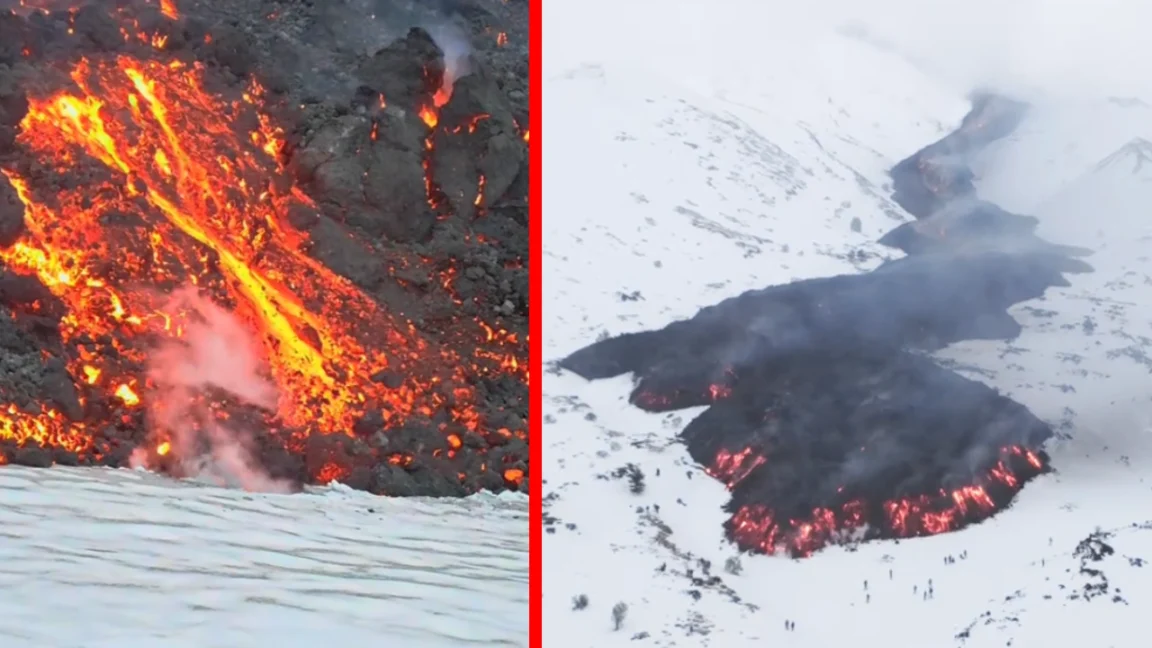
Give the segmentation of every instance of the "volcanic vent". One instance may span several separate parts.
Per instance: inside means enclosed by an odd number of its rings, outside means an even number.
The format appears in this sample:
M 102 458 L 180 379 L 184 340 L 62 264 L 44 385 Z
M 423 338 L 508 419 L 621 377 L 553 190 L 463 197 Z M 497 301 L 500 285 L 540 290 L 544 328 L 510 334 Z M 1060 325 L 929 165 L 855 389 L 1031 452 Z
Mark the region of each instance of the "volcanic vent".
M 898 201 L 918 219 L 885 236 L 883 242 L 910 253 L 864 274 L 814 279 L 747 292 L 658 330 L 626 334 L 592 344 L 563 359 L 560 365 L 590 380 L 632 372 L 637 380 L 630 402 L 650 412 L 709 406 L 680 433 L 691 456 L 731 490 L 726 535 L 743 550 L 806 556 L 830 543 L 939 534 L 981 521 L 1009 504 L 1026 482 L 1050 469 L 1042 446 L 1053 430 L 1029 411 L 985 385 L 938 366 L 923 353 L 966 339 L 1013 339 L 1022 328 L 1006 311 L 1015 304 L 1042 296 L 1049 287 L 1069 285 L 1063 274 L 1092 271 L 1077 257 L 1088 251 L 1050 244 L 1034 236 L 1035 219 L 1009 213 L 977 198 L 965 159 L 986 144 L 1011 132 L 1026 108 L 1001 97 L 980 96 L 959 130 L 897 165 L 892 171 Z
M 312 3 L 139 1 L 57 8 L 52 2 L 0 11 L 0 341 L 1 463 L 141 465 L 181 475 L 208 472 L 252 489 L 340 480 L 350 486 L 393 495 L 450 495 L 527 487 L 526 215 L 527 116 L 491 67 L 509 56 L 487 57 L 483 46 L 449 61 L 427 30 L 392 28 L 400 37 L 369 52 L 342 51 L 336 43 L 317 55 Z M 324 61 L 354 73 L 318 75 L 314 61 Z M 487 26 L 472 30 L 473 38 L 495 39 Z

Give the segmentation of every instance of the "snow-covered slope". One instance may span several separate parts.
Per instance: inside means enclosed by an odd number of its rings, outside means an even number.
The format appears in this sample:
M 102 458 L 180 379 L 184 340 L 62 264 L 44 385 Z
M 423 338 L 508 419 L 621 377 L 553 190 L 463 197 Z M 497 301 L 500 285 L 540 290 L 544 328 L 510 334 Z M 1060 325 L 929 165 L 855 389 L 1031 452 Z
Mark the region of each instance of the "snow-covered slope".
M 1152 530 L 1134 525 L 1152 517 L 1152 483 L 1143 482 L 1152 461 L 1151 289 L 1142 222 L 1133 215 L 1152 204 L 1152 167 L 1133 173 L 1138 147 L 1121 148 L 1142 132 L 1119 129 L 1103 104 L 1095 114 L 1116 132 L 1098 137 L 1038 118 L 999 146 L 981 164 L 984 197 L 1041 217 L 1044 239 L 1101 250 L 1089 260 L 1098 272 L 1073 277 L 1073 286 L 1014 309 L 1026 332 L 1013 342 L 964 343 L 938 354 L 967 374 L 1001 389 L 1062 430 L 1062 438 L 1049 447 L 1056 473 L 1029 483 L 1011 508 L 985 523 L 937 537 L 826 550 L 805 561 L 759 556 L 741 556 L 739 575 L 723 569 L 736 552 L 721 535 L 727 491 L 689 460 L 674 436 L 699 410 L 650 415 L 628 406 L 629 377 L 591 383 L 556 370 L 545 375 L 545 645 L 566 648 L 621 645 L 826 646 L 869 640 L 894 648 L 940 646 L 1140 646 L 1139 607 L 1152 603 L 1152 576 L 1140 568 L 1152 555 Z M 544 201 L 545 360 L 557 359 L 605 334 L 655 328 L 750 288 L 874 267 L 884 250 L 872 242 L 908 216 L 888 200 L 886 169 L 955 126 L 968 108 L 967 90 L 931 80 L 907 62 L 827 29 L 786 32 L 766 26 L 761 40 L 748 41 L 748 25 L 723 32 L 679 2 L 668 7 L 687 27 L 670 35 L 653 24 L 629 47 L 615 36 L 662 13 L 611 8 L 615 30 L 597 37 L 581 28 L 601 11 L 582 2 L 570 9 L 556 4 L 546 11 Z M 1097 528 L 1118 530 L 1106 541 L 1116 552 L 1097 563 L 1075 553 L 1079 543 Z M 639 495 L 609 473 L 629 462 L 642 467 L 647 488 Z M 619 601 L 629 606 L 622 628 L 614 632 L 610 609 Z M 1096 575 L 1081 571 L 1082 564 L 1110 579 L 1104 596 Z M 1032 195 L 1017 187 L 1029 174 L 1037 180 Z M 578 595 L 587 595 L 588 606 L 573 610 Z
M 355 644 L 409 646 L 527 646 L 527 508 L 524 496 L 479 496 L 458 500 L 380 498 L 338 487 L 297 495 L 260 495 L 177 482 L 130 471 L 65 469 L 38 470 L 6 466 L 0 472 L 0 644 L 8 648 L 118 648 L 279 646 L 289 648 Z

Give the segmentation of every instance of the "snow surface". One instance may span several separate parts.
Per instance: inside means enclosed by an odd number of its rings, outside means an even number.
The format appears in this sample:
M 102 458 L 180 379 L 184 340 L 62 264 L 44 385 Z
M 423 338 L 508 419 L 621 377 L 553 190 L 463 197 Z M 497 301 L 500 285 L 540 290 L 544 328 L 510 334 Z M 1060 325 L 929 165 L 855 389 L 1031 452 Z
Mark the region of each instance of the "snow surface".
M 336 486 L 297 495 L 264 495 L 169 480 L 147 473 L 122 470 L 56 468 L 44 470 L 6 466 L 0 469 L 0 643 L 5 648 L 188 648 L 309 647 L 363 643 L 382 646 L 527 646 L 527 498 L 521 495 L 479 495 L 464 499 L 382 498 Z
M 1152 604 L 1152 527 L 1141 525 L 1152 517 L 1152 398 L 1152 157 L 1142 165 L 1140 137 L 1152 139 L 1152 108 L 1137 101 L 1101 99 L 1037 109 L 1016 134 L 992 148 L 978 164 L 982 197 L 1042 219 L 1040 234 L 1053 242 L 1091 247 L 1095 274 L 1071 276 L 1072 285 L 1014 309 L 1026 332 L 1015 341 L 961 343 L 938 354 L 943 361 L 1003 391 L 1058 428 L 1062 437 L 1048 446 L 1056 472 L 1028 484 L 1011 508 L 982 524 L 942 536 L 826 550 L 806 560 L 743 555 L 738 576 L 722 569 L 736 551 L 722 536 L 726 490 L 694 464 L 674 437 L 701 409 L 651 415 L 629 406 L 630 376 L 590 383 L 554 368 L 544 376 L 544 639 L 549 648 L 632 646 L 831 646 L 875 641 L 889 648 L 1016 646 L 1142 647 L 1141 608 Z M 950 85 L 894 54 L 815 22 L 735 14 L 685 1 L 616 3 L 549 3 L 544 14 L 544 273 L 545 361 L 558 359 L 603 335 L 657 327 L 746 290 L 803 278 L 866 270 L 893 253 L 873 241 L 909 216 L 888 199 L 887 168 L 955 127 L 968 109 L 967 88 Z M 1085 564 L 1073 551 L 1095 529 L 1111 530 L 1112 557 Z M 607 474 L 631 461 L 642 468 L 648 488 L 638 496 Z M 693 584 L 689 575 L 702 576 L 702 558 L 723 581 L 720 585 Z M 622 628 L 614 632 L 610 609 L 619 601 L 629 606 Z M 584 594 L 589 604 L 574 611 L 573 597 Z

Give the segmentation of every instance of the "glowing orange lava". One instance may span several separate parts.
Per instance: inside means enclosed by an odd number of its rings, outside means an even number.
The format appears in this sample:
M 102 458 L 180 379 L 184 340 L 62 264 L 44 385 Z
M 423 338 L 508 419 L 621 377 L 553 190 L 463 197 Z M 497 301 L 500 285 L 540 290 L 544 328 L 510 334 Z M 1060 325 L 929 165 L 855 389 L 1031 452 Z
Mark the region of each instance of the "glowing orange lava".
M 420 117 L 429 128 L 435 128 L 437 125 L 439 120 L 439 116 L 436 110 L 433 107 L 425 106 L 420 109 L 419 114 Z
M 160 4 L 161 10 L 164 16 L 172 20 L 175 20 L 179 18 L 179 13 L 176 6 L 175 0 L 160 0 Z
M 269 371 L 282 395 L 275 417 L 301 433 L 350 433 L 352 425 L 369 408 L 382 412 L 387 423 L 447 411 L 449 421 L 473 431 L 482 425 L 468 375 L 506 370 L 527 380 L 522 343 L 497 340 L 470 359 L 421 337 L 411 323 L 382 309 L 376 302 L 306 253 L 307 236 L 289 226 L 285 215 L 291 207 L 311 204 L 291 183 L 276 158 L 283 134 L 260 110 L 264 90 L 254 82 L 243 96 L 229 101 L 206 91 L 201 67 L 121 56 L 113 60 L 80 60 L 71 71 L 74 89 L 31 100 L 18 142 L 49 171 L 87 179 L 44 190 L 36 184 L 37 175 L 3 169 L 26 207 L 27 236 L 0 255 L 8 268 L 36 275 L 69 308 L 60 332 L 67 347 L 76 351 L 68 366 L 77 383 L 102 389 L 128 408 L 148 400 L 147 386 L 126 372 L 145 363 L 147 345 L 133 343 L 148 336 L 180 337 L 186 320 L 161 311 L 162 292 L 190 282 L 230 306 L 250 324 L 263 343 Z M 12 407 L 0 421 L 0 437 L 84 451 L 92 444 L 82 422 L 67 422 L 53 409 L 30 413 Z M 398 383 L 373 379 L 384 372 L 402 378 Z M 176 15 L 174 3 L 163 1 L 164 14 Z M 451 390 L 439 388 L 443 380 L 452 380 Z
M 732 489 L 758 467 L 766 462 L 766 458 L 762 455 L 754 452 L 753 448 L 747 448 L 737 453 L 731 453 L 722 449 L 718 452 L 713 466 L 705 471 L 711 476 L 725 483 L 729 490 Z
M 317 483 L 324 485 L 334 482 L 338 482 L 349 474 L 348 470 L 340 464 L 333 462 L 328 462 L 323 465 L 316 476 Z
M 784 551 L 798 557 L 807 556 L 828 544 L 861 533 L 874 537 L 891 537 L 898 538 L 933 535 L 955 530 L 965 523 L 977 522 L 990 516 L 1023 486 L 1024 480 L 1044 472 L 1046 465 L 1040 455 L 1019 446 L 1009 446 L 1000 451 L 1000 460 L 988 472 L 969 485 L 935 493 L 885 500 L 877 507 L 861 499 L 853 499 L 831 508 L 819 507 L 806 516 L 796 519 L 781 519 L 768 506 L 757 504 L 741 506 L 728 521 L 730 535 L 742 549 L 769 554 Z M 708 473 L 733 487 L 766 461 L 749 448 L 737 453 L 720 450 Z

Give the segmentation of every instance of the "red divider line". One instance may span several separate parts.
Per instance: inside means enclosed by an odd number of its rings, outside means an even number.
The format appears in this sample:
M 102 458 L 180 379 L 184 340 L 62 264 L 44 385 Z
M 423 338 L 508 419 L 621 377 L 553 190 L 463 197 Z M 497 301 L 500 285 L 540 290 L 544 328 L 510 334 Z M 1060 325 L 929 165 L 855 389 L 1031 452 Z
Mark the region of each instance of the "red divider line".
M 529 580 L 529 641 L 532 648 L 543 647 L 542 610 L 543 585 L 542 580 L 542 445 L 543 431 L 541 374 L 543 366 L 542 351 L 542 181 L 541 130 L 542 118 L 542 51 L 541 42 L 542 20 L 542 0 L 529 0 L 529 91 L 530 95 L 529 172 L 529 254 L 530 376 L 529 392 L 530 450 L 531 467 L 530 471 L 529 538 L 530 557 Z

